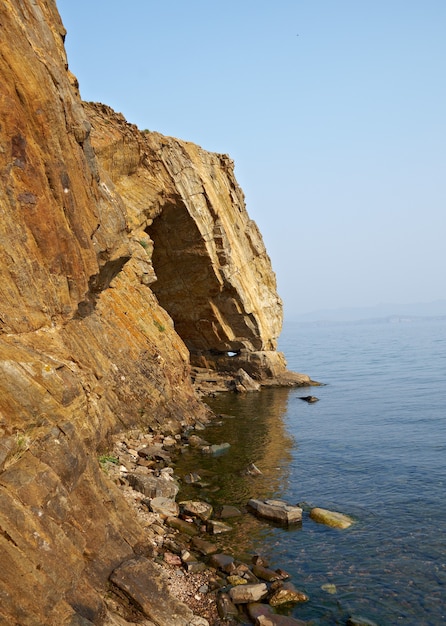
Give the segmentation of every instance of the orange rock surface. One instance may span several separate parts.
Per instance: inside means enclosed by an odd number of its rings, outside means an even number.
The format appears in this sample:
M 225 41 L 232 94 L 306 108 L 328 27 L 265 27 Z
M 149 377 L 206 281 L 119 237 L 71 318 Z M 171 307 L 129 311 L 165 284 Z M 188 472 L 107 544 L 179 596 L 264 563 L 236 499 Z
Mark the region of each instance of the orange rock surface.
M 227 352 L 238 353 L 238 367 L 251 363 L 250 374 L 259 377 L 286 372 L 285 361 L 275 350 L 283 315 L 270 262 L 256 226 L 248 217 L 229 157 L 207 153 L 197 146 L 155 133 L 142 133 L 106 106 L 81 103 L 75 78 L 69 71 L 64 45 L 65 31 L 53 0 L 7 0 L 0 4 L 0 346 L 0 623 L 25 626 L 100 623 L 127 623 L 108 616 L 104 598 L 110 573 L 144 541 L 144 533 L 125 501 L 99 468 L 98 451 L 106 449 L 109 434 L 136 426 L 175 433 L 185 424 L 207 419 L 208 411 L 191 384 L 190 363 L 218 368 L 228 363 Z M 150 563 L 144 561 L 145 575 L 149 575 Z

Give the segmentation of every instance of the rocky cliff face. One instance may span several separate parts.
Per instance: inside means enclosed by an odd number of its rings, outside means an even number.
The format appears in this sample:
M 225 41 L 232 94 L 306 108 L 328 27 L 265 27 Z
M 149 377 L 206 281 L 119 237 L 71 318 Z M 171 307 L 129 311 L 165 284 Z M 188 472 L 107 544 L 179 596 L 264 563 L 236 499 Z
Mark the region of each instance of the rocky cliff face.
M 106 449 L 109 434 L 135 425 L 175 433 L 185 424 L 207 419 L 208 413 L 191 384 L 191 364 L 218 369 L 244 369 L 257 379 L 287 375 L 283 357 L 274 350 L 281 325 L 281 308 L 270 263 L 257 228 L 248 217 L 229 157 L 206 153 L 197 146 L 153 133 L 142 133 L 105 106 L 81 103 L 75 79 L 69 72 L 63 43 L 65 32 L 53 0 L 7 0 L 0 5 L 0 241 L 0 535 L 0 622 L 7 624 L 62 624 L 114 623 L 102 600 L 110 572 L 144 543 L 144 533 L 127 506 L 99 469 L 97 450 Z
M 134 238 L 147 253 L 138 255 L 146 262 L 139 280 L 151 288 L 161 305 L 173 319 L 176 330 L 188 348 L 192 364 L 217 369 L 234 370 L 242 367 L 259 380 L 285 371 L 284 358 L 275 351 L 282 323 L 282 303 L 277 294 L 275 277 L 259 231 L 246 212 L 243 194 L 234 177 L 233 164 L 227 155 L 209 153 L 194 144 L 148 131 L 142 133 L 105 105 L 86 104 L 85 109 L 92 126 L 90 138 L 99 163 L 101 184 L 124 203 Z

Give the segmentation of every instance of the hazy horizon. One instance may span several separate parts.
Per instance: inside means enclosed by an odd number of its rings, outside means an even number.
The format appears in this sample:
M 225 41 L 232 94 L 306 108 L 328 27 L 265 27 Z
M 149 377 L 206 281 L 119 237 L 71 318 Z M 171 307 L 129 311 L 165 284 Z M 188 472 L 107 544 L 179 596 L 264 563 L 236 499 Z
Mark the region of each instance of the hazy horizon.
M 318 0 L 312 3 L 294 0 L 211 3 L 201 0 L 153 2 L 138 0 L 124 4 L 116 0 L 58 0 L 57 4 L 67 30 L 66 45 L 70 70 L 78 77 L 82 98 L 107 103 L 141 129 L 149 129 L 199 144 L 207 150 L 229 154 L 234 159 L 236 176 L 245 194 L 249 215 L 259 225 L 277 277 L 279 293 L 284 302 L 286 318 L 321 309 L 373 306 L 380 302 L 431 302 L 446 297 L 444 282 L 446 215 L 446 82 L 443 75 L 446 64 L 446 3 L 442 0 L 394 0 L 390 3 L 383 0 Z
M 385 319 L 394 317 L 409 318 L 446 317 L 446 300 L 438 300 L 429 302 L 393 303 L 389 302 L 376 304 L 372 306 L 356 307 L 341 307 L 330 309 L 319 309 L 297 314 L 285 315 L 286 321 L 307 321 L 311 322 L 324 321 L 354 321 L 378 319 Z

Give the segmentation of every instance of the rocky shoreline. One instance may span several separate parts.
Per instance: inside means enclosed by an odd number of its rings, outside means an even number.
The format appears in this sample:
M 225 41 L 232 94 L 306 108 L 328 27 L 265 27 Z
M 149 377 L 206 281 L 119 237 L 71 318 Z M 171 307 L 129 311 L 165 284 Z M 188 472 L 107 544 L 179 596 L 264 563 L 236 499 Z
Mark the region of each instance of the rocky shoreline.
M 205 425 L 198 423 L 194 428 L 184 427 L 180 432 L 165 434 L 135 430 L 116 435 L 107 452 L 98 457 L 102 469 L 121 491 L 123 497 L 132 507 L 145 532 L 147 543 L 136 558 L 117 567 L 110 576 L 111 588 L 108 602 L 117 601 L 110 609 L 122 611 L 124 594 L 129 607 L 136 606 L 148 617 L 153 619 L 151 601 L 159 602 L 159 589 L 153 597 L 150 585 L 141 590 L 148 562 L 152 563 L 170 594 L 190 609 L 194 614 L 176 623 L 197 626 L 231 626 L 239 623 L 275 626 L 296 626 L 308 623 L 283 614 L 283 610 L 309 599 L 305 592 L 295 587 L 286 571 L 268 564 L 261 555 L 253 554 L 250 559 L 239 560 L 219 545 L 219 537 L 231 532 L 233 523 L 239 523 L 242 515 L 253 515 L 274 523 L 288 526 L 301 524 L 302 509 L 277 500 L 249 500 L 243 510 L 229 503 L 214 510 L 208 502 L 198 499 L 177 501 L 181 485 L 201 480 L 198 475 L 177 476 L 175 470 L 175 460 L 190 448 L 199 449 L 202 454 L 218 454 L 225 444 L 210 446 L 201 435 Z M 317 509 L 313 520 L 336 526 L 340 519 L 346 528 L 352 521 L 348 517 L 333 512 Z M 259 471 L 253 464 L 249 471 L 253 473 Z M 130 614 L 122 614 L 123 618 L 128 619 Z M 275 612 L 281 606 L 282 614 Z
M 144 568 L 144 559 L 150 559 L 159 570 L 167 588 L 174 597 L 188 606 L 196 616 L 189 623 L 195 626 L 231 626 L 243 622 L 266 625 L 297 626 L 305 622 L 274 613 L 274 607 L 308 601 L 308 596 L 289 581 L 289 575 L 279 568 L 273 570 L 260 555 L 253 555 L 250 562 L 241 562 L 229 554 L 220 552 L 217 537 L 232 530 L 231 522 L 248 513 L 229 504 L 215 512 L 210 504 L 200 500 L 176 502 L 181 481 L 195 480 L 193 476 L 175 476 L 175 458 L 189 447 L 207 448 L 207 442 L 198 435 L 196 429 L 185 431 L 171 435 L 133 430 L 116 436 L 109 450 L 98 457 L 102 469 L 121 491 L 123 497 L 133 508 L 137 518 L 145 530 L 147 543 L 141 555 L 115 569 L 110 577 L 111 589 L 110 603 L 116 595 L 115 612 L 118 605 L 122 608 L 122 594 L 126 595 L 129 605 L 144 606 L 144 601 L 137 595 L 139 587 L 127 582 L 141 576 L 140 568 Z M 299 523 L 301 518 L 293 517 L 289 523 Z M 146 601 L 149 605 L 151 592 L 148 588 Z M 300 512 L 299 507 L 286 507 Z

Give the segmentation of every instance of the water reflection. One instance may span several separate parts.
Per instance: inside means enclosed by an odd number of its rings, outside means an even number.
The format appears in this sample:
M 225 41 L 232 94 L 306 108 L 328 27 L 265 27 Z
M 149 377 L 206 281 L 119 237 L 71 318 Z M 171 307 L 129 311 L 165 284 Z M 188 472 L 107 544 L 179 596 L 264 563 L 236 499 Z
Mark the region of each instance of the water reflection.
M 288 406 L 289 389 L 266 389 L 252 394 L 221 394 L 207 402 L 217 415 L 222 415 L 221 419 L 199 434 L 211 444 L 229 443 L 231 447 L 219 456 L 209 457 L 198 450 L 190 449 L 180 458 L 176 466 L 176 474 L 182 478 L 192 471 L 198 473 L 207 486 L 201 487 L 183 484 L 179 499 L 204 499 L 217 507 L 224 504 L 233 504 L 243 509 L 249 498 L 280 498 L 288 489 L 292 452 L 295 442 L 285 428 L 284 419 Z M 219 538 L 220 547 L 239 555 L 257 550 L 263 543 L 273 536 L 274 528 L 247 513 L 233 524 L 234 532 Z M 246 470 L 252 462 L 263 473 L 255 476 L 247 474 Z

